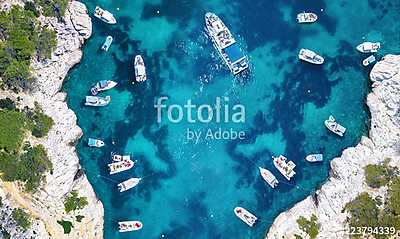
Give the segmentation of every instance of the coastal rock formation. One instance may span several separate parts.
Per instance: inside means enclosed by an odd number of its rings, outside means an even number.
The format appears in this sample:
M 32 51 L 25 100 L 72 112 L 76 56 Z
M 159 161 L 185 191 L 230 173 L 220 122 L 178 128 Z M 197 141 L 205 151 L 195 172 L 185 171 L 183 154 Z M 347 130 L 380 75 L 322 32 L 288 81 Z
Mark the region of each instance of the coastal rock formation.
M 35 101 L 40 104 L 44 112 L 54 120 L 54 126 L 43 140 L 30 137 L 31 144 L 43 144 L 53 165 L 53 172 L 46 174 L 46 181 L 38 192 L 32 194 L 24 193 L 18 184 L 2 182 L 0 187 L 16 205 L 27 210 L 31 216 L 43 223 L 41 229 L 45 228 L 46 232 L 40 231 L 39 225 L 35 235 L 29 235 L 35 238 L 45 238 L 49 235 L 53 238 L 103 238 L 103 219 L 104 215 L 102 203 L 97 199 L 93 189 L 84 174 L 75 180 L 74 179 L 79 167 L 79 160 L 75 151 L 74 142 L 82 135 L 82 131 L 76 124 L 77 118 L 73 111 L 68 108 L 66 102 L 66 94 L 60 92 L 64 79 L 71 68 L 80 61 L 82 54 L 81 47 L 85 40 L 91 36 L 92 24 L 85 5 L 76 1 L 71 1 L 65 15 L 64 22 L 60 22 L 55 18 L 40 17 L 39 22 L 56 31 L 58 41 L 57 48 L 53 53 L 51 59 L 42 60 L 32 59 L 31 65 L 34 70 L 34 75 L 37 79 L 37 84 L 34 91 L 28 94 L 24 93 L 16 95 L 12 93 L 1 94 L 15 99 L 19 97 L 18 105 L 33 107 Z M 89 204 L 83 209 L 66 215 L 63 203 L 66 195 L 73 190 L 78 190 L 79 197 L 86 196 Z M 58 224 L 56 220 L 64 220 L 71 221 L 74 227 L 69 235 L 64 234 L 62 226 Z M 23 235 L 16 233 L 11 238 L 27 238 Z M 76 221 L 77 214 L 84 216 L 81 223 Z
M 344 150 L 340 158 L 336 158 L 331 161 L 331 175 L 317 193 L 318 206 L 316 206 L 314 201 L 311 196 L 298 203 L 291 209 L 282 213 L 276 218 L 267 235 L 266 238 L 270 239 L 295 238 L 295 234 L 301 235 L 304 238 L 308 238 L 305 233 L 298 228 L 296 220 L 301 216 L 310 219 L 311 215 L 315 214 L 321 224 L 321 227 L 317 238 L 325 239 L 348 238 L 348 229 L 345 221 L 348 214 L 341 211 L 347 203 L 353 200 L 362 192 L 367 192 L 374 196 L 383 194 L 386 188 L 374 189 L 368 187 L 365 181 L 364 167 L 369 164 L 377 164 L 384 161 L 387 158 L 391 158 L 391 165 L 400 167 L 400 155 L 398 151 L 400 139 L 400 121 L 398 116 L 400 100 L 400 56 L 390 55 L 386 55 L 383 59 L 374 66 L 370 74 L 371 82 L 373 80 L 372 91 L 367 97 L 367 104 L 371 113 L 371 128 L 368 137 L 363 136 L 357 146 Z

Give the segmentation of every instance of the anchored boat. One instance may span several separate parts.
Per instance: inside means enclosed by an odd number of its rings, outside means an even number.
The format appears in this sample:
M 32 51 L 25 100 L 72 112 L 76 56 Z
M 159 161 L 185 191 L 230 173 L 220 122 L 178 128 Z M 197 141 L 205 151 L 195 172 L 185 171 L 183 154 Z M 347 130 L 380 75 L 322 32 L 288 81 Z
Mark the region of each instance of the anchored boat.
M 85 105 L 90 106 L 105 106 L 109 104 L 110 100 L 110 96 L 106 96 L 105 98 L 96 96 L 86 96 L 86 100 Z
M 373 53 L 377 52 L 380 48 L 380 42 L 373 43 L 371 42 L 364 42 L 356 47 L 358 51 L 359 51 L 363 53 Z
M 108 166 L 110 170 L 110 174 L 114 174 L 131 169 L 134 165 L 134 162 L 131 160 L 123 160 L 125 161 L 116 162 L 108 164 Z
M 108 90 L 116 86 L 117 84 L 118 83 L 110 80 L 104 80 L 99 82 L 92 88 L 91 87 L 91 92 L 93 95 L 97 95 L 99 91 L 103 91 Z
M 104 22 L 110 24 L 116 24 L 116 20 L 113 15 L 108 11 L 103 9 L 98 6 L 96 6 L 94 16 L 98 18 Z
M 142 229 L 143 225 L 140 221 L 120 221 L 122 222 L 118 222 L 119 226 L 119 232 L 125 232 L 134 231 Z
M 113 161 L 118 162 L 126 160 L 130 160 L 131 159 L 131 155 L 119 155 L 113 152 L 111 152 L 111 156 Z
M 140 56 L 142 55 L 137 55 L 135 56 L 134 65 L 136 81 L 139 82 L 146 81 L 146 72 L 144 62 L 142 57 Z
M 248 225 L 251 227 L 253 226 L 257 219 L 257 217 L 253 215 L 253 214 L 249 212 L 245 209 L 241 207 L 236 207 L 234 210 L 235 215 Z
M 103 147 L 105 145 L 104 142 L 98 139 L 89 138 L 88 141 L 88 146 L 91 147 Z
M 330 115 L 328 120 L 325 120 L 324 124 L 329 130 L 342 137 L 343 137 L 344 134 L 346 130 L 346 128 L 337 123 L 332 115 Z
M 259 167 L 259 170 L 262 177 L 272 188 L 274 188 L 278 185 L 279 181 L 276 178 L 269 170 Z
M 364 65 L 362 66 L 367 66 L 372 63 L 375 62 L 376 59 L 374 55 L 369 56 L 368 58 L 364 59 L 362 63 Z
M 294 162 L 292 161 L 290 161 L 286 163 L 287 159 L 287 158 L 282 155 L 278 156 L 280 157 L 274 157 L 274 165 L 285 178 L 290 181 L 291 178 L 296 174 L 294 170 L 294 169 L 296 166 Z
M 118 184 L 118 188 L 120 192 L 123 192 L 128 190 L 134 187 L 139 183 L 142 178 L 131 178 L 127 180 Z
M 301 60 L 314 64 L 323 64 L 324 62 L 324 58 L 318 55 L 314 52 L 308 49 L 301 49 L 298 56 Z
M 205 16 L 206 27 L 211 38 L 214 46 L 216 48 L 228 67 L 234 75 L 238 74 L 248 68 L 248 61 L 247 57 L 243 54 L 236 41 L 229 30 L 221 20 L 220 18 L 213 13 L 207 12 Z
M 102 50 L 107 51 L 108 51 L 110 47 L 113 40 L 112 36 L 107 36 L 107 37 L 101 48 Z
M 318 17 L 317 16 L 315 13 L 308 13 L 305 12 L 297 14 L 297 22 L 300 23 L 312 23 L 316 21 Z
M 311 154 L 307 156 L 306 155 L 306 160 L 309 162 L 319 162 L 323 161 L 323 155 L 321 154 Z

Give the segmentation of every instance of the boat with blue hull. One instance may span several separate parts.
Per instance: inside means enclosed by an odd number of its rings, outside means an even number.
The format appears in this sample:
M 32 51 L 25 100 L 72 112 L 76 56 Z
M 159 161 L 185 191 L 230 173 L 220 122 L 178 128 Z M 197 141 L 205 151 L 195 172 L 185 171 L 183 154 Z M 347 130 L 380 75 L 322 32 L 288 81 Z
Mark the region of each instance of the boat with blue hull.
M 96 107 L 104 106 L 108 105 L 111 99 L 110 100 L 110 96 L 106 96 L 105 98 L 96 96 L 86 96 L 86 100 L 85 105 L 88 106 L 98 106 Z
M 88 146 L 91 147 L 103 147 L 105 145 L 103 141 L 98 139 L 89 138 L 88 141 Z
M 107 51 L 108 51 L 113 41 L 113 40 L 112 36 L 107 36 L 107 37 L 101 48 L 102 50 Z
M 311 154 L 307 156 L 306 155 L 306 160 L 309 162 L 322 162 L 323 160 L 323 155 L 321 154 Z

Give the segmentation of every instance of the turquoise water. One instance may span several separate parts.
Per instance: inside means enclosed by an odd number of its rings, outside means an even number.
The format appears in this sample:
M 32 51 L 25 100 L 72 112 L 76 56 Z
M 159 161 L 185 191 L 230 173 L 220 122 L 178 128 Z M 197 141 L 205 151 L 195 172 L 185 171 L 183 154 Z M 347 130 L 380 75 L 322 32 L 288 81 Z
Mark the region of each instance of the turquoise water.
M 377 57 L 390 53 L 398 53 L 398 23 L 392 21 L 399 18 L 398 7 L 391 1 L 274 1 L 189 1 L 185 0 L 123 1 L 85 1 L 92 14 L 96 4 L 113 12 L 118 22 L 115 26 L 107 25 L 93 18 L 93 34 L 83 49 L 84 56 L 80 64 L 71 71 L 64 86 L 68 96 L 68 103 L 78 116 L 78 123 L 84 134 L 77 147 L 80 161 L 105 209 L 105 238 L 174 238 L 262 238 L 277 215 L 315 191 L 329 175 L 329 159 L 339 156 L 342 150 L 357 143 L 361 135 L 368 133 L 368 115 L 364 101 L 369 89 L 368 75 L 370 68 L 362 68 L 361 61 L 368 56 L 357 53 L 354 47 L 365 39 L 371 41 L 381 41 L 382 48 Z M 179 123 L 169 122 L 164 108 L 161 123 L 157 123 L 157 112 L 154 105 L 161 96 L 169 96 L 166 105 L 178 104 L 183 106 L 190 98 L 195 105 L 206 104 L 215 106 L 216 97 L 228 97 L 230 102 L 223 102 L 231 109 L 236 104 L 242 104 L 246 109 L 245 123 L 224 122 L 190 123 L 185 118 Z M 219 58 L 204 30 L 204 14 L 208 11 L 216 12 L 231 30 L 250 61 L 250 72 L 234 78 Z M 117 87 L 100 95 L 111 95 L 111 105 L 101 108 L 91 108 L 83 106 L 83 100 L 95 83 L 107 79 L 118 81 Z M 201 140 L 196 144 L 185 136 L 188 129 L 202 131 L 232 128 L 237 131 L 244 130 L 245 140 Z M 109 177 L 106 166 L 111 151 L 132 153 L 137 162 L 133 169 Z M 271 156 L 283 154 L 296 163 L 296 175 L 290 183 L 273 167 Z M 146 65 L 148 78 L 146 83 L 131 84 L 133 77 L 132 59 L 137 54 L 142 54 Z M 309 48 L 324 56 L 326 63 L 320 67 L 297 61 L 299 48 Z M 322 122 L 331 114 L 348 129 L 344 138 L 337 137 L 326 130 Z M 234 216 L 233 209 L 239 205 L 254 213 L 260 220 L 252 229 Z M 140 220 L 145 225 L 141 231 L 118 234 L 116 220 Z M 265 167 L 274 173 L 280 182 L 279 187 L 273 190 L 263 181 L 258 172 L 258 166 Z M 316 12 L 319 17 L 317 24 L 301 25 L 295 24 L 295 15 L 304 10 Z M 137 187 L 122 194 L 117 191 L 116 184 L 130 177 L 145 177 Z M 323 163 L 311 165 L 304 160 L 305 155 L 317 152 L 323 153 L 326 159 Z M 95 149 L 86 147 L 88 137 L 104 139 L 106 147 Z M 108 53 L 99 49 L 107 35 L 113 35 L 114 41 Z

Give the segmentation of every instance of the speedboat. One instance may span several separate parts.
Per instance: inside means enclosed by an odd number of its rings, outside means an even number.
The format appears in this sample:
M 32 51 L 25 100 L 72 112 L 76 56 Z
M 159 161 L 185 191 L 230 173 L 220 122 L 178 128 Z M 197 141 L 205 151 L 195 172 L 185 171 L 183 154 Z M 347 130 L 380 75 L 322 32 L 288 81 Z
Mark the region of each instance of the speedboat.
M 290 161 L 286 163 L 287 159 L 285 156 L 281 155 L 278 157 L 274 157 L 274 165 L 278 170 L 286 179 L 290 181 L 291 178 L 296 174 L 294 170 L 294 169 L 296 166 L 294 162 L 292 161 Z
M 113 161 L 116 162 L 124 161 L 125 160 L 129 160 L 131 159 L 131 155 L 119 155 L 113 152 L 111 152 L 111 156 Z
M 319 162 L 323 161 L 323 155 L 321 154 L 311 154 L 307 156 L 306 155 L 306 160 L 309 162 Z
M 90 106 L 105 106 L 109 104 L 110 100 L 110 96 L 106 96 L 105 98 L 96 96 L 86 96 L 86 100 L 85 105 Z
M 99 91 L 103 91 L 108 90 L 116 86 L 117 84 L 118 83 L 110 80 L 103 80 L 99 82 L 92 88 L 91 87 L 91 92 L 93 95 L 97 95 Z
M 89 138 L 88 141 L 88 146 L 91 147 L 103 147 L 105 145 L 104 142 L 98 139 Z
M 142 229 L 143 225 L 140 221 L 120 221 L 122 222 L 118 222 L 119 226 L 119 232 L 125 232 L 134 231 Z
M 108 166 L 110 170 L 110 174 L 114 174 L 131 169 L 134 165 L 134 162 L 131 160 L 123 160 L 125 161 L 116 162 L 108 164 Z
M 343 137 L 344 134 L 346 130 L 346 128 L 337 123 L 332 115 L 330 115 L 328 120 L 325 120 L 324 124 L 329 130 L 342 137 Z
M 315 13 L 308 13 L 305 12 L 297 14 L 297 22 L 300 23 L 312 23 L 316 21 L 318 17 L 317 16 Z
M 110 24 L 116 24 L 116 20 L 113 15 L 113 14 L 108 11 L 103 9 L 98 6 L 96 6 L 94 16 L 98 18 L 104 22 Z
M 128 190 L 134 187 L 139 183 L 142 178 L 131 178 L 127 180 L 118 184 L 118 188 L 120 192 L 123 192 Z
M 298 56 L 299 58 L 300 59 L 313 64 L 323 64 L 324 62 L 324 58 L 318 55 L 314 52 L 310 50 L 306 49 L 301 49 Z
M 142 55 L 137 55 L 135 56 L 134 65 L 136 81 L 139 82 L 146 81 L 146 72 L 144 62 L 142 57 L 140 56 Z
M 242 52 L 236 41 L 229 30 L 219 17 L 213 13 L 207 12 L 205 16 L 206 27 L 209 35 L 210 36 L 214 46 L 217 50 L 232 73 L 236 75 L 248 68 L 248 60 L 246 56 Z
M 107 36 L 107 37 L 101 48 L 102 50 L 107 51 L 108 51 L 110 47 L 113 40 L 112 36 Z
M 269 170 L 259 167 L 259 170 L 262 177 L 272 188 L 274 188 L 278 185 L 279 181 L 276 178 Z
M 362 64 L 364 65 L 362 66 L 367 66 L 372 63 L 375 62 L 376 59 L 374 55 L 372 55 L 363 60 Z
M 356 47 L 358 51 L 359 51 L 363 53 L 373 53 L 377 52 L 380 48 L 380 42 L 373 43 L 371 42 L 364 42 Z
M 257 219 L 257 217 L 253 215 L 253 214 L 249 212 L 245 209 L 241 207 L 236 207 L 234 210 L 235 215 L 248 225 L 251 227 L 253 226 Z

